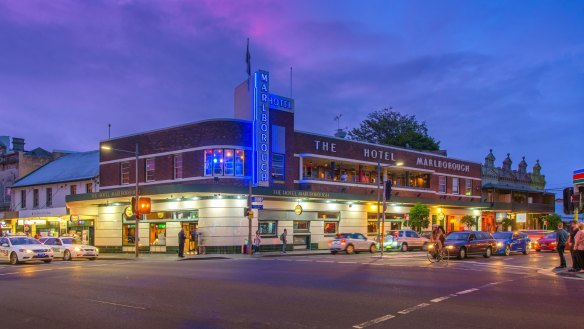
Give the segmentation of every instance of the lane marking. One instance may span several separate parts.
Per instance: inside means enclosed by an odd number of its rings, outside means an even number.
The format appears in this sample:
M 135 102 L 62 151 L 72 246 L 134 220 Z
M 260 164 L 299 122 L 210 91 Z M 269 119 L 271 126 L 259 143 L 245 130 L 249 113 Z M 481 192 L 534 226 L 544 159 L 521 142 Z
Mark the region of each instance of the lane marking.
M 337 262 L 340 264 L 355 264 L 357 263 L 352 261 L 350 262 Z
M 430 302 L 437 303 L 448 299 L 452 297 L 450 296 L 443 296 L 445 297 L 441 297 L 430 300 Z
M 85 299 L 88 301 L 104 304 L 110 305 L 123 307 L 135 309 L 146 310 L 146 308 L 137 306 L 123 304 L 105 301 L 90 299 Z
M 390 314 L 388 314 L 369 321 L 367 321 L 357 325 L 354 325 L 353 328 L 360 329 L 368 327 L 385 321 L 386 321 L 396 317 L 395 316 Z
M 303 259 L 298 259 L 294 261 L 301 262 L 313 262 L 313 260 Z
M 334 263 L 334 261 L 328 261 L 324 260 L 326 261 L 315 261 L 318 263 Z
M 470 293 L 476 291 L 480 290 L 476 288 L 471 288 L 473 289 L 469 289 L 455 293 L 458 295 L 461 295 Z
M 419 309 L 429 306 L 431 304 L 426 303 L 422 303 L 417 305 L 406 309 L 401 311 L 396 312 L 403 315 L 404 315 L 412 312 Z

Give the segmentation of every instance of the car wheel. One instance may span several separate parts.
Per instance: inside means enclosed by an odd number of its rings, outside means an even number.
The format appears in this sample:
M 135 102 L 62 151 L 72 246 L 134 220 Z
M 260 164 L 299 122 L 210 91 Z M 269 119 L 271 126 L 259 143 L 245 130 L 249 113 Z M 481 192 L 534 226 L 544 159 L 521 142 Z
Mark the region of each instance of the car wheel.
M 18 257 L 16 253 L 14 252 L 13 251 L 10 255 L 10 264 L 12 265 L 16 265 L 20 263 L 18 259 Z
M 509 256 L 511 252 L 510 247 L 508 244 L 505 248 L 504 254 L 505 256 Z
M 48 263 L 47 264 L 52 262 L 52 259 L 48 260 L 43 260 L 44 263 Z
M 485 254 L 483 255 L 485 259 L 486 258 L 490 258 L 492 254 L 492 250 L 489 246 L 486 250 Z
M 354 249 L 353 245 L 348 245 L 346 248 L 346 254 L 352 254 L 354 253 Z
M 461 247 L 458 253 L 457 257 L 458 259 L 462 259 L 466 258 L 466 249 L 465 247 Z
M 63 258 L 64 261 L 69 261 L 73 258 L 71 258 L 71 254 L 69 250 L 65 250 Z
M 401 246 L 401 250 L 402 252 L 406 252 L 408 251 L 408 247 L 407 243 L 403 243 Z
M 373 244 L 372 244 L 369 249 L 370 253 L 376 253 L 377 249 L 375 245 Z
M 331 255 L 332 253 L 333 255 L 338 253 L 336 252 L 338 251 L 331 251 Z

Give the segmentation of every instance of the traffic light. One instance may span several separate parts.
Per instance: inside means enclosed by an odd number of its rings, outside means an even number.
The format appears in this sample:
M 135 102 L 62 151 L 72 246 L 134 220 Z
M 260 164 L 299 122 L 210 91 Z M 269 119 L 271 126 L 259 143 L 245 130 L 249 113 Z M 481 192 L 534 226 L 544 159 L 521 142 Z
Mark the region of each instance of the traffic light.
M 151 212 L 151 199 L 146 197 L 140 197 L 138 202 L 139 208 L 139 214 L 150 214 Z
M 392 185 L 392 181 L 393 180 L 389 179 L 385 182 L 385 197 L 386 201 L 389 201 L 391 198 Z
M 253 210 L 249 208 L 244 208 L 244 217 L 248 217 L 249 219 L 253 219 Z
M 564 188 L 563 193 L 563 209 L 565 214 L 573 214 L 574 210 L 573 195 L 573 188 L 569 187 L 570 188 Z
M 131 202 L 131 209 L 133 214 L 137 214 L 138 207 L 137 203 L 137 199 L 136 197 L 132 197 Z

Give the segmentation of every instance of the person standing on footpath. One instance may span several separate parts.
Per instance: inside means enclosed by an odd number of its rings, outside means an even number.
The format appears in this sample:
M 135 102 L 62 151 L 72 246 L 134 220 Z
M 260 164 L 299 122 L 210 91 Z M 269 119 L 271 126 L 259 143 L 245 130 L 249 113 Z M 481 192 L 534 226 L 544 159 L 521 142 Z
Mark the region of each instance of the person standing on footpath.
M 579 272 L 581 269 L 578 265 L 576 254 L 576 252 L 574 248 L 575 242 L 575 236 L 578 232 L 579 231 L 578 224 L 577 222 L 571 222 L 571 230 L 569 240 L 569 249 L 571 254 L 572 264 L 572 268 L 568 271 L 571 272 Z
M 282 252 L 285 253 L 286 253 L 287 239 L 287 229 L 284 229 L 283 233 L 281 234 L 280 238 L 283 244 L 282 247 Z
M 584 273 L 584 223 L 579 223 L 578 226 L 578 231 L 574 239 L 575 241 L 574 250 L 576 254 L 576 260 L 577 264 L 576 266 L 581 270 L 577 271 L 580 273 Z
M 196 255 L 197 251 L 197 230 L 195 225 L 190 233 L 190 242 L 189 251 L 193 252 L 193 250 Z
M 181 228 L 180 232 L 178 233 L 179 247 L 178 253 L 178 257 L 184 257 L 184 249 L 186 237 L 186 235 L 184 231 L 184 228 Z
M 259 231 L 256 231 L 256 233 L 255 237 L 253 241 L 253 244 L 252 253 L 256 253 L 259 252 L 261 242 L 261 238 L 260 237 Z
M 565 247 L 569 237 L 567 232 L 563 229 L 564 225 L 561 221 L 558 225 L 558 229 L 556 232 L 556 243 L 557 247 L 556 248 L 560 258 L 560 266 L 556 267 L 556 269 L 562 269 L 567 267 L 566 260 L 564 256 Z

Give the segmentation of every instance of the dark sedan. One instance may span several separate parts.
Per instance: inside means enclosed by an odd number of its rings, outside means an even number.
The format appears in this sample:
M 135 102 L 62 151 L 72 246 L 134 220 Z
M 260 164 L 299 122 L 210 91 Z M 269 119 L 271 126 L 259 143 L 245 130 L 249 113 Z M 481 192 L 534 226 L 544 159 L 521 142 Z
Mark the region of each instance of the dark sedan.
M 476 231 L 460 231 L 458 232 L 452 232 L 447 235 L 445 242 L 445 246 L 448 250 L 451 256 L 455 256 L 460 259 L 466 258 L 469 255 L 481 255 L 488 259 L 497 248 L 497 241 L 488 232 Z

